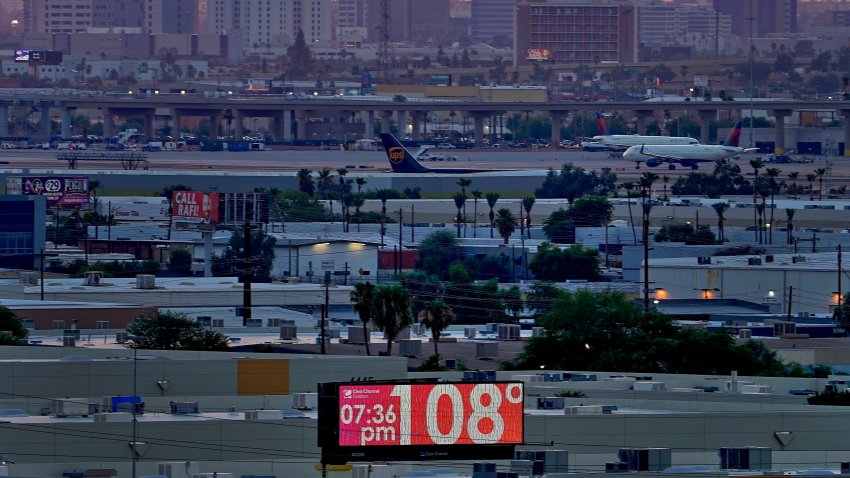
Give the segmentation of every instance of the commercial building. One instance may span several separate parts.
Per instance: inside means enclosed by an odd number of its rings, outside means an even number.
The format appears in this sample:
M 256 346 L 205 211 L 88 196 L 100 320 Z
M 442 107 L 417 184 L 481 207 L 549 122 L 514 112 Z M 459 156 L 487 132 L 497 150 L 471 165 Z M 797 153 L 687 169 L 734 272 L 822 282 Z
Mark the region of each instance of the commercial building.
M 45 248 L 45 242 L 46 228 L 44 219 L 46 215 L 46 198 L 42 196 L 0 196 L 0 209 L 2 209 L 3 227 L 0 233 L 0 268 L 38 269 L 40 265 L 40 254 Z
M 639 25 L 639 42 L 645 47 L 657 47 L 675 45 L 693 46 L 696 51 L 726 53 L 731 45 L 728 40 L 731 33 L 731 19 L 730 15 L 717 12 L 711 5 L 696 4 L 674 5 L 654 1 L 641 4 L 638 9 Z
M 766 36 L 770 34 L 781 33 L 793 33 L 797 31 L 797 0 L 714 0 L 713 5 L 716 10 L 731 17 L 731 28 L 732 34 L 745 38 Z
M 512 39 L 514 35 L 514 15 L 516 8 L 517 0 L 473 0 L 471 7 L 472 12 L 471 19 L 471 29 L 473 38 L 486 41 L 498 36 L 505 36 Z
M 234 34 L 238 32 L 246 49 L 265 49 L 272 46 L 289 45 L 293 43 L 299 30 L 303 32 L 307 44 L 313 46 L 332 46 L 336 23 L 333 17 L 334 11 L 331 0 L 285 0 L 278 2 L 271 2 L 260 0 L 209 0 L 208 5 L 208 28 L 210 32 L 222 34 Z
M 522 0 L 517 6 L 516 15 L 515 58 L 514 65 L 529 65 L 537 61 L 560 64 L 615 62 L 635 62 L 638 58 L 638 8 L 631 3 L 614 0 L 607 0 L 603 2 L 589 2 L 585 0 Z

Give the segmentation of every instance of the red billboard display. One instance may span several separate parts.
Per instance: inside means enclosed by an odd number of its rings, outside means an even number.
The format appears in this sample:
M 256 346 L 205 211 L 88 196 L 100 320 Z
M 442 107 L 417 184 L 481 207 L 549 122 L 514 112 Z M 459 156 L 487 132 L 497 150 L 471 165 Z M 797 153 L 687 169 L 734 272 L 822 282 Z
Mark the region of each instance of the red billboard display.
M 325 461 L 330 463 L 354 460 L 365 461 L 389 459 L 490 459 L 511 458 L 514 446 L 523 443 L 524 388 L 522 382 L 433 382 L 423 383 L 415 382 L 369 382 L 334 384 L 320 384 L 320 397 L 319 416 L 320 425 L 334 431 L 319 440 Z
M 217 193 L 209 193 L 193 191 L 174 191 L 172 202 L 172 215 L 176 217 L 200 219 L 204 223 L 217 223 L 219 219 L 219 202 Z
M 545 61 L 550 60 L 554 58 L 554 54 L 552 50 L 547 48 L 528 48 L 527 51 L 526 59 L 533 61 Z

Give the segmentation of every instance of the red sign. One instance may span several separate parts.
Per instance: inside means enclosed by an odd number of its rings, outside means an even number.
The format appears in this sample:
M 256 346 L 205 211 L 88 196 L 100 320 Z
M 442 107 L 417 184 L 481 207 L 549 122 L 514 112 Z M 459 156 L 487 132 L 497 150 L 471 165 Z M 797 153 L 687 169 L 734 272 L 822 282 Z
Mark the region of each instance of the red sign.
M 209 193 L 190 191 L 175 191 L 173 194 L 172 207 L 172 215 L 176 217 L 194 218 L 201 219 L 203 223 L 215 223 L 219 221 L 218 212 L 219 203 L 217 193 Z
M 452 383 L 377 385 L 365 384 L 348 384 L 339 386 L 339 446 L 471 445 L 518 444 L 523 443 L 523 384 L 517 382 L 503 383 Z
M 528 60 L 541 61 L 553 59 L 554 55 L 552 50 L 547 48 L 531 48 L 527 50 L 527 54 L 526 59 Z

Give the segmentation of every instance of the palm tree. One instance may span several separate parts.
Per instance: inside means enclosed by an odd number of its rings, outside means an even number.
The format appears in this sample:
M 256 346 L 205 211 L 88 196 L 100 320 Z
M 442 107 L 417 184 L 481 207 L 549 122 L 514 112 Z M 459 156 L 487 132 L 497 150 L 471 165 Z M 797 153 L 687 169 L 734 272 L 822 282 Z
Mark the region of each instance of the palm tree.
M 355 212 L 357 223 L 357 232 L 360 232 L 361 217 L 360 216 L 360 209 L 365 202 L 364 197 L 360 194 L 358 194 L 352 197 L 352 204 L 355 208 Z
M 347 192 L 350 191 L 350 182 L 347 182 L 345 178 L 348 172 L 346 168 L 337 168 L 336 170 L 339 177 L 339 199 L 342 212 L 343 226 L 343 231 L 348 232 L 346 228 L 348 212 L 346 206 L 346 197 L 348 196 Z M 350 201 L 348 203 L 350 206 Z
M 811 200 L 813 200 L 813 184 L 816 178 L 817 178 L 816 174 L 810 173 L 806 175 L 806 178 L 809 184 L 810 201 Z
M 668 184 L 671 178 L 671 177 L 667 175 L 663 175 L 662 177 L 663 185 L 663 193 L 665 200 L 669 200 L 667 192 L 668 188 Z
M 462 210 L 465 205 L 466 195 L 460 192 L 458 192 L 453 195 L 453 199 L 457 210 L 456 221 L 457 233 L 457 237 L 460 238 L 461 236 L 461 224 L 464 219 L 462 216 Z
M 765 174 L 769 179 L 769 185 L 771 204 L 770 217 L 769 222 L 772 226 L 769 230 L 768 243 L 772 244 L 772 234 L 774 222 L 775 200 L 775 193 L 778 192 L 779 184 L 776 180 L 781 172 L 781 170 L 777 168 L 768 168 L 765 170 Z
M 490 210 L 489 214 L 490 226 L 490 237 L 493 238 L 494 236 L 494 221 L 495 219 L 494 208 L 497 202 L 500 197 L 500 193 L 490 192 L 486 194 L 486 200 L 488 204 Z
M 514 233 L 517 227 L 517 220 L 509 208 L 502 208 L 498 210 L 494 222 L 495 229 L 498 229 L 500 235 L 504 241 L 505 246 L 509 243 L 510 236 Z
M 454 317 L 454 313 L 451 307 L 441 300 L 438 299 L 427 302 L 424 308 L 420 313 L 421 323 L 427 328 L 431 330 L 432 337 L 434 345 L 434 354 L 438 356 L 438 344 L 442 331 L 448 327 Z
M 391 197 L 393 190 L 384 188 L 377 190 L 375 194 L 377 198 L 381 201 L 382 205 L 381 216 L 381 226 L 380 230 L 381 238 L 381 244 L 383 248 L 384 242 L 384 237 L 386 233 L 386 206 L 387 200 Z
M 471 185 L 471 180 L 463 178 L 458 180 L 457 185 L 461 187 L 461 191 L 464 199 L 463 208 L 463 214 L 464 220 L 466 217 L 465 203 L 466 195 L 466 188 Z M 464 236 L 466 236 L 466 228 L 464 222 Z
M 333 182 L 333 177 L 331 168 L 325 166 L 319 173 L 317 179 L 317 187 L 319 191 L 322 195 L 325 200 L 327 199 L 327 195 L 331 186 Z
M 474 219 L 473 238 L 477 237 L 477 206 L 478 200 L 482 198 L 483 193 L 479 190 L 472 190 L 471 193 L 474 199 L 474 216 L 473 221 Z
M 525 220 L 526 218 L 526 225 L 527 237 L 531 240 L 531 211 L 535 202 L 535 197 L 529 196 L 522 199 L 522 206 L 526 213 Z
M 758 218 L 756 207 L 757 201 L 758 181 L 758 177 L 759 169 L 764 168 L 764 161 L 760 158 L 756 158 L 749 161 L 750 166 L 754 169 L 753 192 L 754 216 L 754 226 L 756 226 L 755 233 L 755 241 L 758 242 L 759 241 Z
M 799 172 L 795 171 L 793 172 L 788 173 L 788 178 L 792 181 L 792 185 L 793 189 L 794 199 L 797 199 L 797 180 L 799 176 Z
M 366 179 L 362 177 L 358 177 L 354 180 L 357 186 L 357 194 L 361 194 L 362 185 L 363 186 L 367 183 Z
M 718 217 L 718 239 L 720 243 L 723 243 L 725 239 L 724 236 L 724 214 L 729 208 L 729 204 L 725 202 L 712 203 L 712 207 L 715 211 Z
M 644 172 L 639 179 L 639 183 L 641 187 L 645 201 L 651 198 L 653 184 L 660 178 L 657 174 L 650 172 Z
M 378 329 L 383 331 L 387 339 L 387 348 L 386 355 L 391 357 L 392 344 L 401 330 L 410 325 L 412 321 L 410 310 L 410 298 L 406 289 L 398 285 L 382 285 L 375 288 L 373 292 L 372 318 Z
M 296 180 L 298 184 L 299 190 L 309 195 L 309 196 L 313 196 L 315 189 L 314 183 L 311 175 L 312 171 L 307 168 L 303 168 L 298 171 L 296 176 Z
M 765 235 L 765 230 L 767 226 L 767 222 L 765 219 L 766 199 L 770 194 L 770 190 L 767 188 L 765 188 L 761 190 L 760 189 L 759 194 L 761 198 L 761 203 L 757 205 L 757 210 L 759 214 L 758 226 L 759 240 L 759 244 L 766 244 L 767 242 Z
M 823 196 L 823 184 L 824 176 L 827 172 L 825 168 L 817 168 L 814 172 L 818 179 L 819 185 L 819 200 L 821 200 L 822 202 Z
M 631 195 L 633 190 L 635 186 L 634 182 L 630 181 L 624 182 L 621 186 L 626 192 L 628 201 L 627 202 L 629 212 L 631 228 L 632 228 L 634 244 L 637 244 L 636 232 L 633 217 L 631 205 Z
M 351 292 L 350 299 L 354 306 L 354 310 L 358 315 L 362 323 L 367 356 L 371 355 L 369 346 L 370 342 L 369 338 L 370 334 L 368 324 L 372 317 L 372 308 L 375 285 L 369 282 L 355 284 L 355 289 Z

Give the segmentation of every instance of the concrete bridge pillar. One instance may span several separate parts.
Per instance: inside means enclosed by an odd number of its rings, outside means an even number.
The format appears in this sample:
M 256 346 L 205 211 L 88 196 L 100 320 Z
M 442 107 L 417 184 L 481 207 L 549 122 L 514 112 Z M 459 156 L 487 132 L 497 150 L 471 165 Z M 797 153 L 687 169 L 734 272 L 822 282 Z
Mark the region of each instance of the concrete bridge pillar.
M 421 141 L 421 121 L 423 113 L 421 112 L 412 112 L 411 116 L 412 120 L 412 128 L 411 137 L 413 141 Z
M 775 139 L 774 154 L 782 154 L 786 152 L 785 141 L 785 117 L 792 114 L 791 110 L 773 110 L 772 113 L 775 119 Z M 750 146 L 754 148 L 754 145 Z
M 234 128 L 234 140 L 238 141 L 242 141 L 244 138 L 244 132 L 243 111 L 236 109 L 233 112 L 233 119 L 235 123 Z
M 391 133 L 392 111 L 381 111 L 381 133 Z
M 700 142 L 704 144 L 708 144 L 710 140 L 710 126 L 711 120 L 716 118 L 717 112 L 716 110 L 699 110 L 700 132 Z
M 222 119 L 222 112 L 216 112 L 209 115 L 210 129 L 208 135 L 208 139 L 214 141 L 218 139 L 221 119 Z
M 475 147 L 479 148 L 484 146 L 484 119 L 490 116 L 488 112 L 473 112 L 474 132 L 474 137 Z
M 63 107 L 61 110 L 60 134 L 63 139 L 70 138 L 72 134 L 71 130 L 72 122 L 72 116 L 70 108 Z
M 39 131 L 44 137 L 49 138 L 51 133 L 51 128 L 50 107 L 48 103 L 43 103 L 40 107 L 40 115 L 41 113 Z
M 8 123 L 9 119 L 8 112 L 8 105 L 0 105 L 0 136 L 9 136 L 9 127 Z
M 152 141 L 157 140 L 154 126 L 155 110 L 151 110 L 145 113 L 144 118 L 144 132 L 148 141 Z
M 102 110 L 102 115 L 103 135 L 104 139 L 108 139 L 115 135 L 114 128 L 115 127 L 114 123 L 113 112 L 111 108 L 105 107 Z
M 850 108 L 845 110 L 840 110 L 840 114 L 844 117 L 844 143 L 845 144 L 844 151 L 844 156 L 850 157 Z
M 408 112 L 405 110 L 400 110 L 396 112 L 396 118 L 398 131 L 398 135 L 400 139 L 404 139 L 407 134 L 407 120 Z
M 307 128 L 308 122 L 308 111 L 297 111 L 295 120 L 296 122 L 296 127 L 293 136 L 293 140 L 304 140 L 309 139 Z
M 646 135 L 646 122 L 647 118 L 651 117 L 655 114 L 653 110 L 635 110 L 634 112 L 636 116 L 636 127 L 638 135 Z
M 550 141 L 553 147 L 558 147 L 561 140 L 561 128 L 563 119 L 566 113 L 561 111 L 556 112 L 551 110 L 549 113 L 551 125 L 551 139 Z
M 364 139 L 370 139 L 374 137 L 374 111 L 368 110 L 361 113 L 363 119 L 364 127 Z
M 276 141 L 292 142 L 292 111 L 288 110 L 283 110 L 274 116 L 272 122 L 272 133 Z
M 181 132 L 181 117 L 177 109 L 173 109 L 171 113 L 171 118 L 170 122 L 171 130 L 171 135 L 175 141 L 179 141 Z

